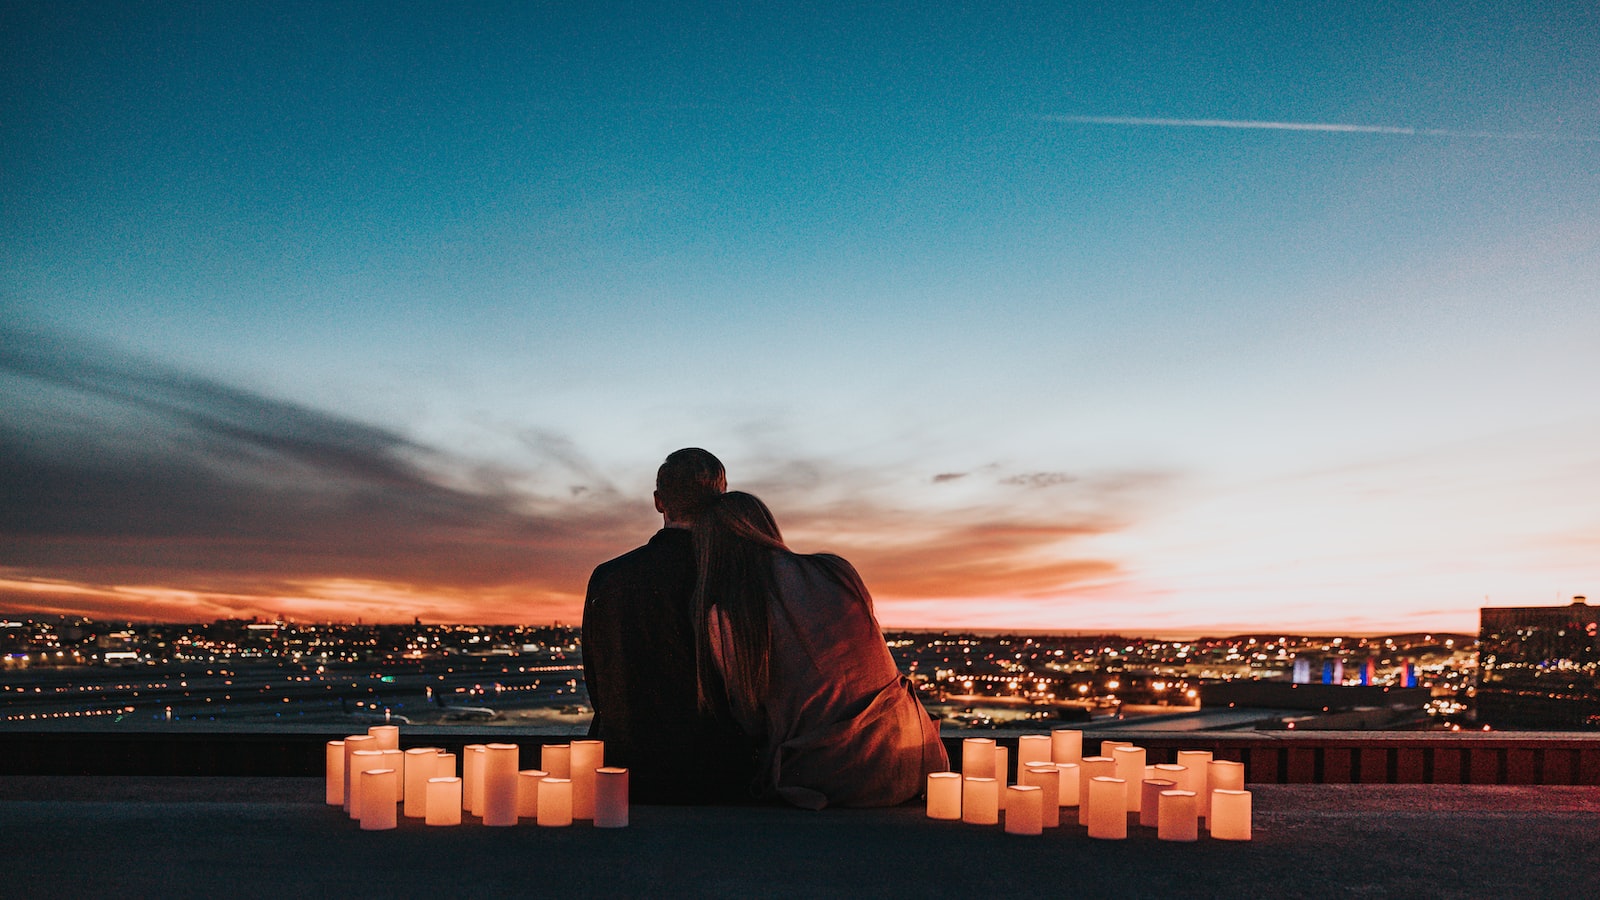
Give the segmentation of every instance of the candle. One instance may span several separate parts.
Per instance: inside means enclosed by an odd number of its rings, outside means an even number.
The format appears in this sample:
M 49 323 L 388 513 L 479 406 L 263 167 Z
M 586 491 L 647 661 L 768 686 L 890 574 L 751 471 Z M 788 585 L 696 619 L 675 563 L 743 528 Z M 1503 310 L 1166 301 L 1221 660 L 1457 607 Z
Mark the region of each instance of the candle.
M 345 782 L 344 767 L 345 761 L 343 740 L 331 740 L 326 742 L 325 755 L 325 802 L 329 805 L 343 805 L 344 801 Z
M 521 770 L 517 777 L 518 790 L 517 809 L 519 818 L 536 819 L 538 810 L 538 790 L 540 782 L 543 778 L 548 777 L 548 773 L 542 770 Z
M 570 778 L 570 744 L 546 744 L 541 747 L 541 760 L 540 769 L 550 773 L 550 777 L 563 778 Z
M 1184 766 L 1187 770 L 1187 782 L 1179 782 L 1179 787 L 1196 793 L 1198 814 L 1203 815 L 1208 803 L 1209 792 L 1207 767 L 1213 756 L 1212 751 L 1179 750 L 1176 754 L 1175 764 Z
M 1208 819 L 1208 826 L 1212 837 L 1221 840 L 1246 841 L 1251 840 L 1251 794 L 1247 790 L 1213 789 L 1211 814 Z
M 541 780 L 538 799 L 537 825 L 544 827 L 564 827 L 572 824 L 571 795 L 571 780 L 565 778 L 547 777 Z
M 927 775 L 927 815 L 931 818 L 946 820 L 957 820 L 961 818 L 962 810 L 961 798 L 963 778 L 958 772 L 935 772 Z
M 1009 775 L 1010 769 L 1008 748 L 996 745 L 994 749 L 995 763 L 995 776 L 997 796 L 997 808 L 1003 810 L 1007 799 L 1006 788 L 1009 782 Z
M 386 830 L 397 828 L 397 794 L 398 773 L 389 767 L 362 771 L 360 778 L 361 809 L 360 830 Z
M 350 775 L 351 791 L 349 809 L 349 816 L 352 820 L 361 821 L 364 783 L 360 776 L 364 771 L 382 768 L 383 752 L 376 750 L 357 750 L 352 755 Z
M 352 791 L 353 755 L 356 751 L 369 748 L 376 749 L 376 739 L 369 734 L 347 736 L 343 742 L 344 754 L 344 795 L 343 808 L 348 813 L 350 809 L 350 800 Z
M 1026 767 L 1019 772 L 1018 783 L 1041 788 L 1041 827 L 1052 828 L 1059 827 L 1060 820 L 1059 790 L 1061 779 L 1059 771 L 1053 764 L 1041 764 Z
M 1158 801 L 1158 840 L 1191 842 L 1197 840 L 1198 834 L 1197 814 L 1198 810 L 1196 793 L 1186 790 L 1169 790 L 1161 792 Z
M 1142 800 L 1141 785 L 1145 777 L 1146 753 L 1145 748 L 1128 745 L 1113 747 L 1112 757 L 1115 761 L 1115 777 L 1123 780 L 1128 788 L 1125 803 L 1127 812 L 1140 812 Z
M 1076 764 L 1082 760 L 1082 731 L 1074 729 L 1054 729 L 1051 734 L 1052 761 L 1057 764 L 1068 763 Z
M 1023 765 L 1038 762 L 1053 762 L 1051 735 L 1024 735 L 1019 737 L 1017 758 L 1018 768 L 1018 783 L 1020 783 L 1020 774 Z
M 595 771 L 603 765 L 603 742 L 596 740 L 579 740 L 571 742 L 569 755 L 573 813 L 575 819 L 593 819 L 595 815 Z
M 468 813 L 474 816 L 481 816 L 482 791 L 481 786 L 482 763 L 483 759 L 482 752 L 486 750 L 486 744 L 470 744 L 463 747 L 462 756 L 463 804 Z
M 1060 778 L 1058 800 L 1060 807 L 1077 807 L 1080 802 L 1080 777 L 1079 773 L 1080 765 L 1076 763 L 1055 763 Z
M 1089 822 L 1089 814 L 1091 805 L 1090 786 L 1095 777 L 1114 777 L 1115 761 L 1107 757 L 1084 757 L 1079 765 L 1079 824 L 1086 826 Z
M 462 802 L 462 781 L 458 776 L 428 778 L 426 790 L 428 797 L 424 824 L 431 826 L 452 826 L 461 824 Z
M 1143 781 L 1141 785 L 1142 798 L 1139 821 L 1142 826 L 1149 827 L 1159 827 L 1159 795 L 1166 790 L 1171 790 L 1175 788 L 1175 784 L 1172 780 L 1149 778 Z
M 1007 798 L 1005 820 L 1005 832 L 1009 834 L 1028 835 L 1038 835 L 1042 833 L 1042 818 L 1043 794 L 1042 789 L 1036 786 L 1018 784 L 1006 788 Z
M 396 779 L 397 801 L 404 799 L 404 775 L 405 757 L 403 752 L 397 749 L 383 749 L 383 767 L 395 769 Z
M 456 754 L 440 751 L 434 762 L 433 777 L 457 777 L 457 759 Z
M 480 772 L 483 797 L 480 813 L 486 826 L 503 827 L 516 825 L 518 819 L 517 796 L 517 771 L 519 748 L 516 744 L 494 743 L 485 746 Z
M 1101 839 L 1123 839 L 1127 837 L 1126 784 L 1121 778 L 1098 776 L 1090 780 L 1089 801 L 1086 808 L 1089 812 L 1088 837 Z
M 594 824 L 598 828 L 619 828 L 629 826 L 629 776 L 627 768 L 611 767 L 602 767 L 595 770 Z
M 1239 791 L 1244 790 L 1244 765 L 1239 762 L 1220 760 L 1213 760 L 1207 764 L 1207 775 L 1208 795 L 1214 803 L 1215 792 L 1220 789 Z M 1201 815 L 1209 823 L 1211 814 L 1211 803 L 1202 803 Z
M 1131 741 L 1113 740 L 1104 740 L 1101 742 L 1100 755 L 1109 758 L 1114 758 L 1112 751 L 1117 747 L 1129 747 L 1134 746 Z
M 982 777 L 964 777 L 963 782 L 962 811 L 962 821 L 970 824 L 993 825 L 998 824 L 998 798 L 995 779 Z
M 1158 779 L 1172 780 L 1175 784 L 1175 789 L 1188 789 L 1183 787 L 1187 771 L 1186 767 L 1180 765 L 1167 763 L 1153 766 L 1154 773 L 1150 777 Z
M 426 816 L 427 794 L 426 784 L 429 778 L 434 777 L 438 752 L 437 748 L 413 748 L 405 751 L 405 762 L 403 772 L 404 789 L 403 794 L 403 814 L 409 818 L 421 818 Z
M 963 740 L 962 767 L 962 774 L 969 778 L 994 778 L 995 741 L 987 738 L 968 738 Z
M 399 727 L 394 725 L 383 725 L 381 726 L 373 726 L 368 729 L 368 734 L 376 739 L 377 744 L 375 749 L 384 750 L 399 749 Z

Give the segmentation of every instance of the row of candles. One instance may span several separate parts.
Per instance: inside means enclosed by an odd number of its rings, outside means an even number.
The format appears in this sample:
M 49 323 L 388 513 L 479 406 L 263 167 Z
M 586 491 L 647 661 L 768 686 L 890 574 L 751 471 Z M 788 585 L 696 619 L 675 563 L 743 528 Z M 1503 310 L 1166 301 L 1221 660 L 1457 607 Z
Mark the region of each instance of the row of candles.
M 970 738 L 963 741 L 962 772 L 931 773 L 927 780 L 927 816 L 981 825 L 998 825 L 1003 810 L 1006 832 L 1033 836 L 1060 825 L 1066 810 L 1073 808 L 1091 838 L 1126 839 L 1130 816 L 1137 814 L 1139 825 L 1156 828 L 1159 840 L 1197 841 L 1202 819 L 1214 839 L 1248 841 L 1251 837 L 1251 794 L 1244 790 L 1244 764 L 1212 758 L 1211 751 L 1178 751 L 1176 764 L 1147 765 L 1146 749 L 1125 741 L 1102 741 L 1100 757 L 1082 756 L 1082 731 L 1059 728 L 1048 735 L 1025 735 L 1018 739 L 1018 783 L 1008 784 L 1008 749 L 987 738 Z
M 326 742 L 326 804 L 340 806 L 365 830 L 396 829 L 400 816 L 422 819 L 430 826 L 459 826 L 464 811 L 488 826 L 513 826 L 525 819 L 547 827 L 570 826 L 574 820 L 592 820 L 595 827 L 616 828 L 629 825 L 628 769 L 603 766 L 604 746 L 598 739 L 542 746 L 540 770 L 518 770 L 520 746 L 507 743 L 465 745 L 458 777 L 456 754 L 432 747 L 399 750 L 399 726 L 388 725 L 371 727 L 367 734 Z

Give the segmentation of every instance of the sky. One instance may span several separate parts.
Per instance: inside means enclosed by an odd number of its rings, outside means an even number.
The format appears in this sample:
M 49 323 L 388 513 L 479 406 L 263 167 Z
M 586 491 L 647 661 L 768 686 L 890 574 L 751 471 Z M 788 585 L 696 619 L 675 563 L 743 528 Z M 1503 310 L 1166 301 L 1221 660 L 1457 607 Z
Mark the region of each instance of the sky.
M 725 461 L 731 486 L 765 498 L 795 551 L 841 553 L 861 570 L 885 627 L 1070 630 L 1139 633 L 1476 631 L 1479 606 L 1551 605 L 1600 588 L 1600 14 L 1591 3 L 1120 3 L 0 2 L 0 612 L 190 621 L 250 615 L 308 621 L 577 622 L 588 572 L 660 527 L 649 497 L 656 465 L 674 448 L 704 446 Z

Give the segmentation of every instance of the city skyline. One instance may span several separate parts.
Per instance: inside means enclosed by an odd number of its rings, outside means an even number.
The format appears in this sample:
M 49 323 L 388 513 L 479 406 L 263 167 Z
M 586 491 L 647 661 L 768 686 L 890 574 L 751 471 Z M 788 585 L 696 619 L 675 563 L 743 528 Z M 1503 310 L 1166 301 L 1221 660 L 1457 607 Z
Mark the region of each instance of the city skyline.
M 645 540 L 659 523 L 648 498 L 655 465 L 673 448 L 703 445 L 727 463 L 730 485 L 767 499 L 794 550 L 839 552 L 863 572 L 884 627 L 1148 633 L 1475 633 L 1479 607 L 1559 604 L 1600 590 L 1600 415 L 1591 398 L 1600 332 L 1600 18 L 1584 3 L 1221 11 L 1151 4 L 954 7 L 518 5 L 10 3 L 0 10 L 0 150 L 0 493 L 0 612 L 80 613 L 106 619 L 577 622 L 588 571 Z

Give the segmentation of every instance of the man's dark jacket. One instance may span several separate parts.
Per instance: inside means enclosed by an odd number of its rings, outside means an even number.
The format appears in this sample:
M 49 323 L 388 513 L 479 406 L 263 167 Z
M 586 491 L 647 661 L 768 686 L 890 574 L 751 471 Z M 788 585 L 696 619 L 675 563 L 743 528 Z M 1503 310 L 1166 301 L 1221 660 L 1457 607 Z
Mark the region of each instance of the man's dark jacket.
M 628 767 L 632 800 L 643 803 L 685 803 L 748 799 L 754 768 L 754 746 L 733 721 L 717 688 L 719 706 L 715 712 L 702 713 L 698 707 L 692 606 L 695 568 L 691 533 L 685 529 L 663 528 L 645 545 L 597 567 L 588 584 L 582 630 L 585 677 L 595 716 L 589 735 L 603 740 L 606 765 Z

